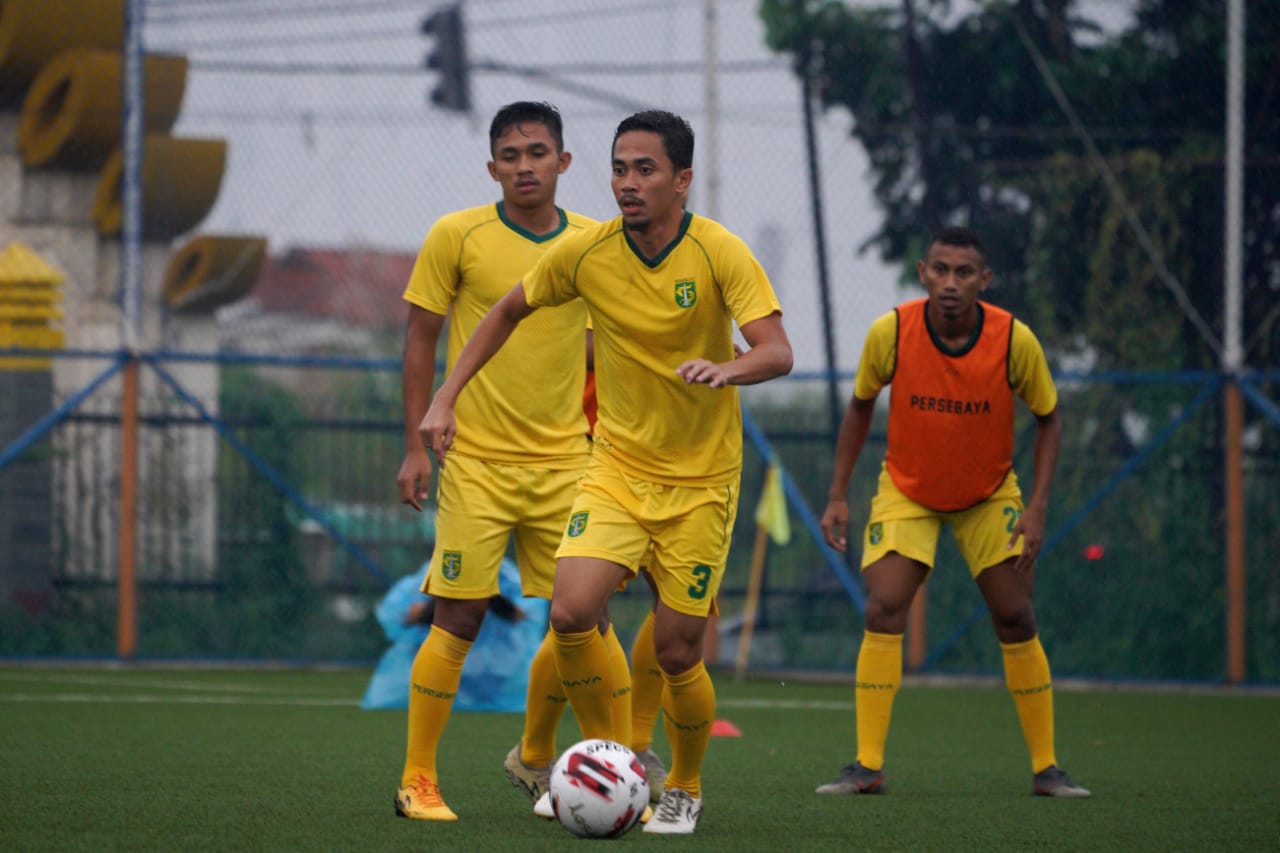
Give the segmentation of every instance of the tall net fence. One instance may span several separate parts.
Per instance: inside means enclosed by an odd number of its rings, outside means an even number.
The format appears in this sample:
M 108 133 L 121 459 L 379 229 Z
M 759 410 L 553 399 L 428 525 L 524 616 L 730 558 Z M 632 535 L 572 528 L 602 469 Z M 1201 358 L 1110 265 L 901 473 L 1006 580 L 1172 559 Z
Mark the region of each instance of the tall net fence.
M 167 659 L 373 660 L 387 644 L 373 612 L 390 583 L 419 568 L 431 553 L 433 518 L 397 504 L 394 479 L 403 455 L 398 359 L 406 312 L 400 295 L 425 232 L 439 215 L 498 197 L 486 170 L 488 115 L 513 99 L 553 100 L 561 109 L 574 162 L 559 186 L 562 205 L 602 219 L 615 210 L 607 179 L 613 127 L 634 108 L 663 106 L 688 117 L 698 134 L 692 209 L 717 217 L 751 244 L 777 289 L 797 358 L 794 376 L 743 392 L 744 408 L 764 442 L 748 441 L 739 519 L 720 601 L 719 663 L 736 661 L 758 541 L 753 512 L 771 451 L 786 470 L 793 536 L 789 545 L 767 544 L 748 667 L 852 671 L 862 631 L 858 554 L 835 555 L 816 531 L 833 465 L 832 365 L 842 407 L 869 322 L 917 290 L 899 287 L 900 271 L 857 251 L 877 226 L 865 155 L 838 109 L 817 115 L 811 165 L 799 86 L 789 60 L 768 50 L 756 3 L 470 1 L 463 6 L 471 110 L 451 110 L 431 101 L 442 76 L 423 67 L 433 43 L 421 23 L 449 4 L 392 0 L 334 3 L 323 0 L 151 0 L 143 5 L 145 50 L 186 60 L 179 82 L 157 70 L 152 98 L 172 102 L 171 137 L 226 143 L 222 159 L 190 147 L 144 196 L 160 218 L 144 241 L 135 490 L 128 505 L 122 498 L 127 356 L 121 352 L 118 238 L 94 211 L 106 163 L 28 166 L 18 141 L 22 97 L 0 100 L 0 246 L 30 246 L 57 274 L 65 341 L 46 357 L 0 353 L 0 655 L 108 658 L 120 653 L 122 619 L 137 628 L 131 656 Z M 1226 433 L 1217 373 L 1077 374 L 1058 364 L 1065 436 L 1036 590 L 1040 627 L 1057 673 L 1075 676 L 1221 680 L 1227 639 Z M 1280 682 L 1280 504 L 1275 369 L 1249 374 L 1242 471 L 1245 480 L 1247 679 Z M 954 543 L 944 535 L 926 596 L 927 671 L 998 672 L 1000 651 Z M 857 540 L 885 444 L 879 420 L 852 480 L 850 538 Z M 651 604 L 643 584 L 633 584 L 610 605 L 625 640 Z M 133 524 L 136 601 L 121 609 L 121 529 Z M 810 165 L 822 185 L 828 281 L 816 262 Z M 1017 469 L 1030 482 L 1032 423 L 1019 414 Z M 37 6 L 19 2 L 0 5 L 0 28 Z M 88 60 L 65 73 L 101 74 Z
M 384 645 L 373 611 L 391 581 L 417 569 L 430 553 L 432 513 L 415 514 L 387 494 L 402 453 L 400 423 L 390 416 L 399 396 L 385 383 L 394 369 L 242 366 L 225 371 L 216 426 L 170 395 L 145 402 L 138 504 L 138 655 L 151 658 L 371 659 Z M 1223 677 L 1226 603 L 1221 391 L 1215 376 L 1158 382 L 1065 382 L 1062 408 L 1067 427 L 1043 555 L 1036 570 L 1041 632 L 1062 675 L 1213 681 Z M 115 652 L 119 615 L 115 564 L 119 519 L 119 399 L 104 394 L 81 406 L 19 463 L 0 473 L 7 497 L 42 458 L 51 472 L 52 545 L 42 578 L 28 581 L 41 606 L 7 605 L 1 649 L 11 655 L 111 656 Z M 815 535 L 813 519 L 824 504 L 832 457 L 822 393 L 790 383 L 792 391 L 746 405 L 801 500 L 791 500 L 792 542 L 769 545 L 748 657 L 751 669 L 796 668 L 830 671 L 852 670 L 862 629 L 861 610 Z M 1275 454 L 1250 452 L 1246 455 L 1249 669 L 1251 680 L 1280 679 L 1280 578 Z M 949 535 L 944 535 L 927 589 L 928 672 L 998 672 L 1000 657 L 981 600 Z M 720 664 L 736 661 L 757 535 L 754 511 L 768 458 L 750 444 L 743 477 L 743 500 L 720 600 Z M 858 541 L 883 448 L 883 424 L 874 431 L 853 479 L 850 540 Z M 621 633 L 633 632 L 651 604 L 647 590 L 629 587 L 611 606 Z M 1029 477 L 1032 424 L 1022 423 L 1016 462 Z M 1116 424 L 1108 413 L 1145 409 L 1164 416 Z M 191 483 L 192 468 L 209 471 L 208 482 Z

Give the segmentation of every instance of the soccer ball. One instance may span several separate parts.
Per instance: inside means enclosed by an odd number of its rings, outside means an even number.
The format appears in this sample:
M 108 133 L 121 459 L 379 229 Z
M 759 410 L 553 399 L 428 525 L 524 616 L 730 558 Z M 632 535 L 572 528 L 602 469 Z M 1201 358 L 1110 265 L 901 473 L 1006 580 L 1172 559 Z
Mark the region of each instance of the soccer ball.
M 623 836 L 638 823 L 649 801 L 649 786 L 644 766 L 629 748 L 613 741 L 601 739 L 588 739 L 573 745 L 563 752 L 552 769 L 550 784 L 551 805 L 559 822 L 574 835 L 587 838 L 617 838 Z

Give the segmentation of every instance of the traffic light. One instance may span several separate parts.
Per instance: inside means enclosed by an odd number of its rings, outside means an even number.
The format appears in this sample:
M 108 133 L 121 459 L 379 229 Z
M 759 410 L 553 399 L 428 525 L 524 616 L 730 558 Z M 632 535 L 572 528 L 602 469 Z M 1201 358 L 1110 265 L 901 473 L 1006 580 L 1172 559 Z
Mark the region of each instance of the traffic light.
M 461 112 L 470 112 L 471 104 L 469 69 L 465 46 L 465 35 L 460 3 L 440 8 L 426 17 L 421 26 L 421 30 L 424 34 L 435 38 L 434 48 L 427 53 L 426 67 L 440 72 L 440 77 L 430 96 L 431 102 L 441 108 Z

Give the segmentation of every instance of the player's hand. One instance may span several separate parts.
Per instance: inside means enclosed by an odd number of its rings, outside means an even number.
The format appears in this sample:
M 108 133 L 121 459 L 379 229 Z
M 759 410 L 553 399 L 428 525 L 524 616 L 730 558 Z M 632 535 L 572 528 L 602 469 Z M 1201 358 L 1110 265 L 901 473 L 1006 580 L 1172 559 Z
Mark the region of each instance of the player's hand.
M 1006 548 L 1010 549 L 1016 544 L 1019 537 L 1023 538 L 1023 550 L 1015 564 L 1015 569 L 1029 572 L 1034 569 L 1035 563 L 1042 546 L 1046 520 L 1044 510 L 1029 506 L 1023 512 L 1013 526 Z
M 397 476 L 398 489 L 401 502 L 410 506 L 417 511 L 422 512 L 423 504 L 429 496 L 429 480 L 432 469 L 430 458 L 424 450 L 407 452 Z
M 827 544 L 841 553 L 846 552 L 847 544 L 846 534 L 848 519 L 848 509 L 847 502 L 842 499 L 830 499 L 821 520 L 821 527 Z
M 681 364 L 676 370 L 677 374 L 683 378 L 686 384 L 705 384 L 712 388 L 721 388 L 729 384 L 729 374 L 724 366 L 705 359 L 692 359 Z
M 424 446 L 434 454 L 437 464 L 443 469 L 447 451 L 452 445 L 456 432 L 456 419 L 452 405 L 438 403 L 434 399 L 419 426 L 419 432 Z

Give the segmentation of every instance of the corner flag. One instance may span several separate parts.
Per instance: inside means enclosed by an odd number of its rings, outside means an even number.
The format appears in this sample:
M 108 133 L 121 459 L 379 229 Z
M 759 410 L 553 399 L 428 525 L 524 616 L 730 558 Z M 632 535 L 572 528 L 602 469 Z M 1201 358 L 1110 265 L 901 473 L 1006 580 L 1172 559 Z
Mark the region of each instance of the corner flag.
M 766 472 L 764 484 L 755 515 L 756 524 L 765 529 L 776 544 L 785 545 L 789 543 L 791 535 L 787 505 L 782 482 L 782 471 L 780 462 L 775 456 L 770 462 Z

